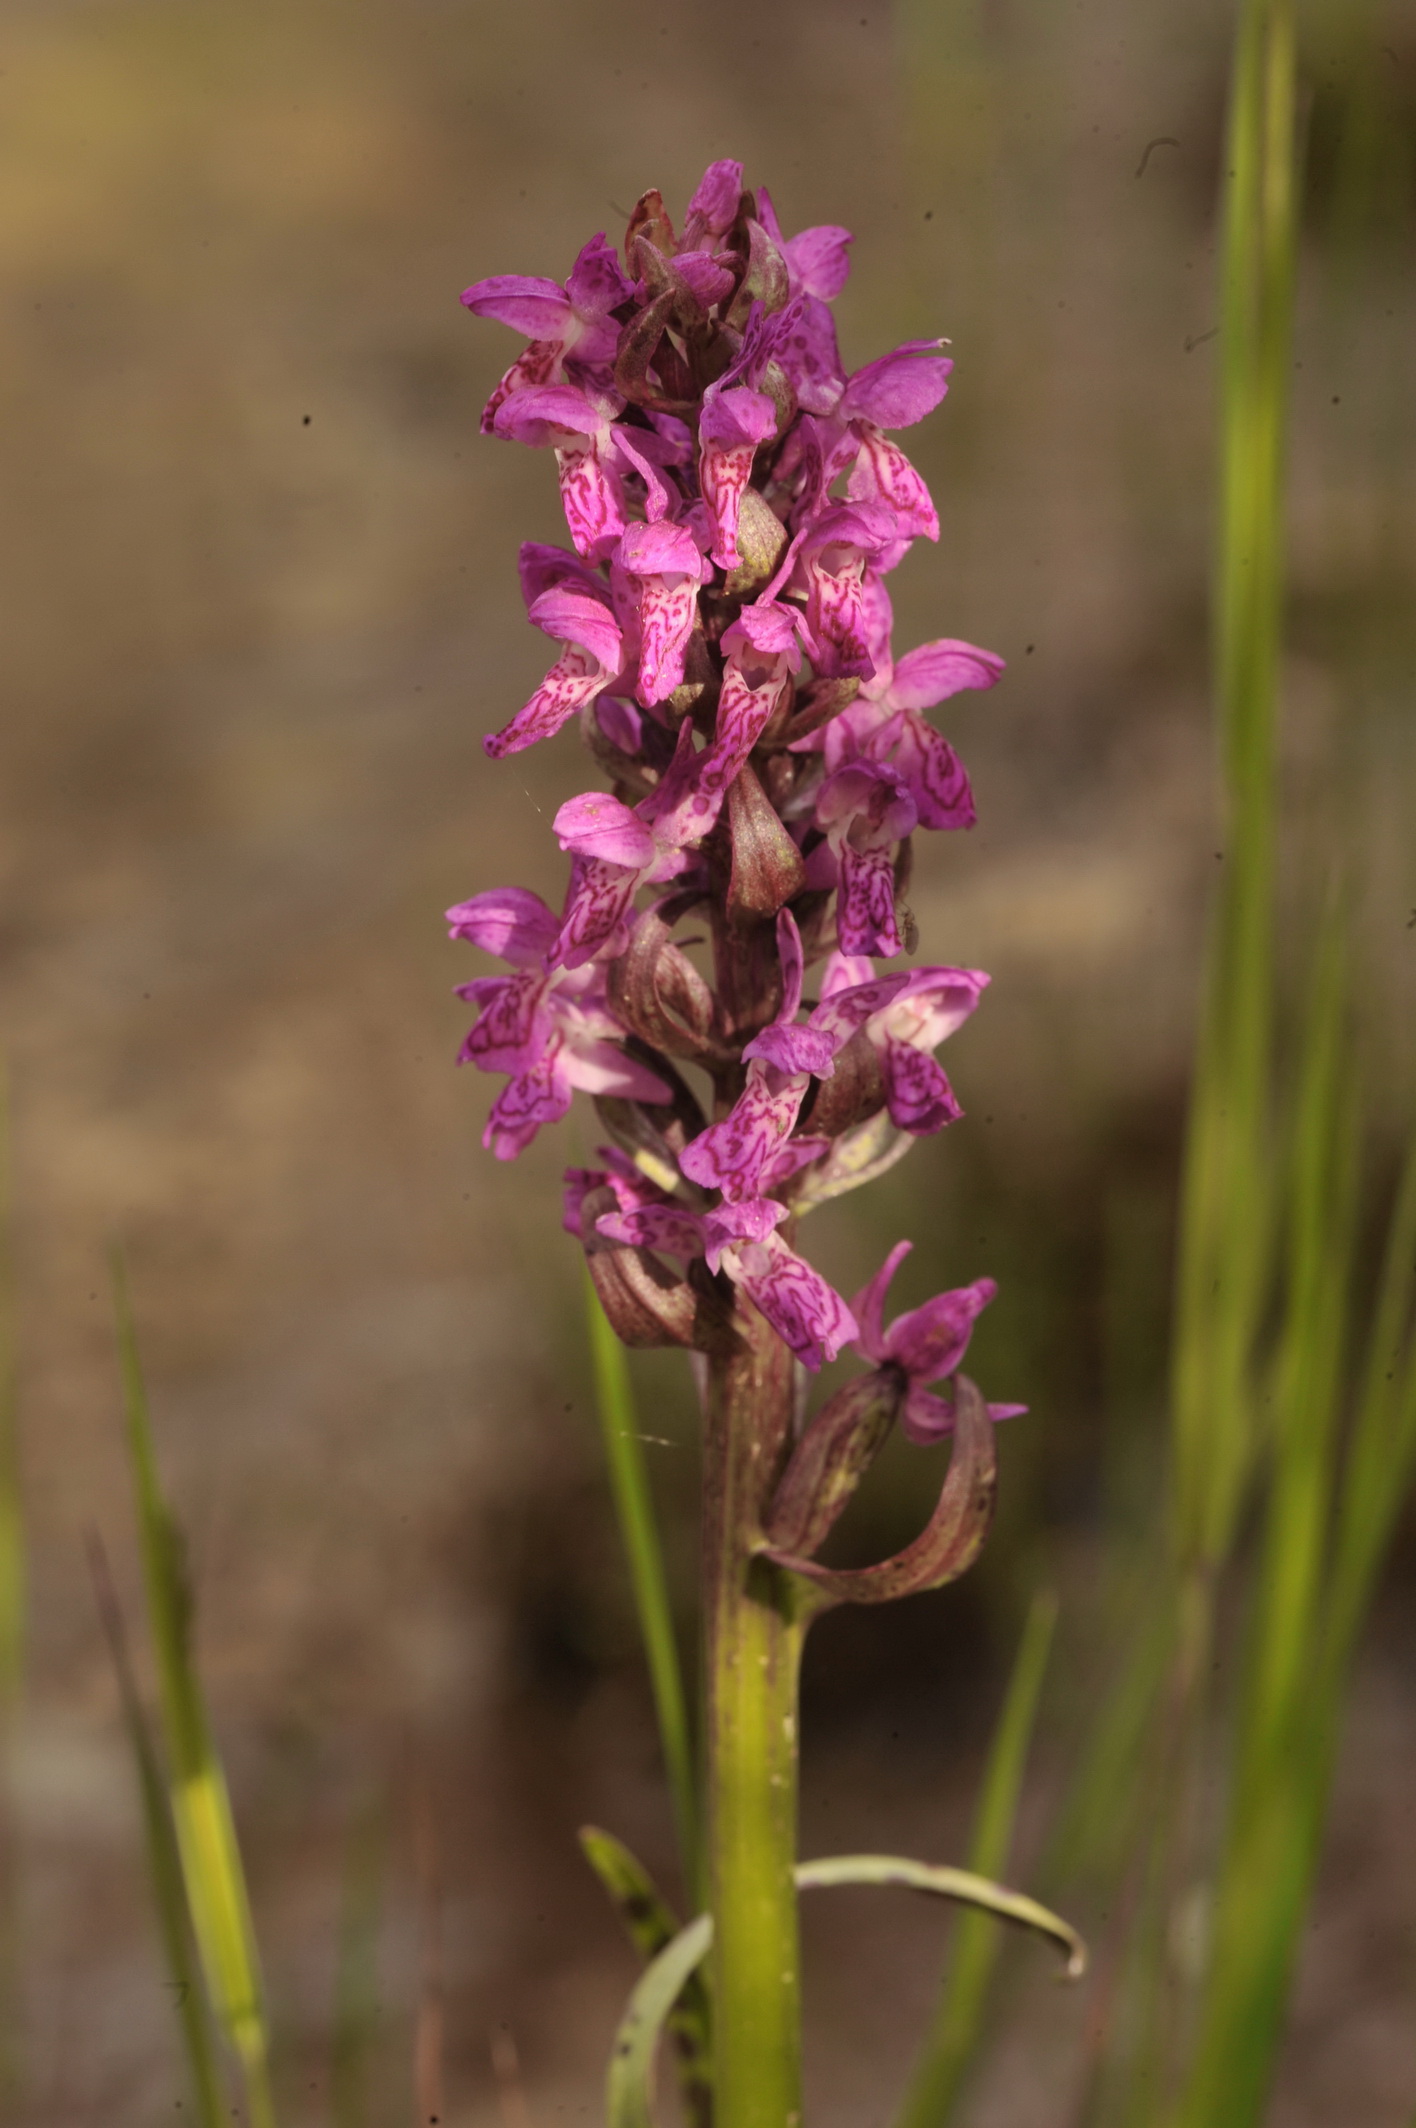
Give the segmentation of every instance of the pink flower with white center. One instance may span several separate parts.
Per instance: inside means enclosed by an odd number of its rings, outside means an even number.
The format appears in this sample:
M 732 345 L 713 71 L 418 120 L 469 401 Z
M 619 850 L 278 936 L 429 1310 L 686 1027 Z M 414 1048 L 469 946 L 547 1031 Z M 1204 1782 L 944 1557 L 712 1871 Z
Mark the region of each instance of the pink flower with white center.
M 460 302 L 477 316 L 494 318 L 528 335 L 531 343 L 500 381 L 481 417 L 482 433 L 493 433 L 497 410 L 514 391 L 564 381 L 604 387 L 611 383 L 620 326 L 612 313 L 632 298 L 634 290 L 621 268 L 615 251 L 601 232 L 582 249 L 563 288 L 540 276 L 501 275 L 485 278 L 463 292 Z
M 640 668 L 635 697 L 646 707 L 662 702 L 683 682 L 685 653 L 697 616 L 697 593 L 711 571 L 691 531 L 684 525 L 661 520 L 627 525 L 613 550 L 616 567 L 631 583 L 637 607 Z
M 478 895 L 446 912 L 452 937 L 465 939 L 509 962 L 516 972 L 508 977 L 479 978 L 458 987 L 456 994 L 478 1005 L 479 1017 L 462 1044 L 457 1061 L 510 1074 L 509 1083 L 494 1102 L 482 1140 L 502 1160 L 513 1158 L 528 1146 L 542 1125 L 558 1120 L 568 1110 L 574 1088 L 658 1102 L 671 1098 L 662 1079 L 619 1047 L 627 1032 L 605 1002 L 603 971 L 592 966 L 576 971 L 550 967 L 547 959 L 561 927 L 553 912 L 532 892 L 508 887 Z
M 493 425 L 496 436 L 537 447 L 551 446 L 555 450 L 562 502 L 567 523 L 578 554 L 600 561 L 612 553 L 626 526 L 625 505 L 612 421 L 620 403 L 568 383 L 539 386 L 513 391 L 497 408 Z
M 879 1366 L 897 1367 L 907 1384 L 899 1415 L 902 1432 L 917 1445 L 931 1445 L 954 1431 L 955 1404 L 931 1393 L 925 1385 L 955 1374 L 964 1359 L 975 1319 L 997 1294 L 996 1282 L 986 1277 L 942 1294 L 884 1326 L 883 1313 L 886 1292 L 898 1266 L 914 1245 L 903 1240 L 891 1251 L 881 1269 L 851 1303 L 859 1325 L 853 1348 Z M 1024 1414 L 1027 1406 L 989 1403 L 988 1414 L 996 1421 Z
M 529 618 L 538 628 L 565 646 L 534 695 L 500 732 L 484 737 L 483 746 L 490 758 L 501 758 L 555 734 L 579 710 L 591 703 L 620 673 L 624 642 L 603 587 L 585 588 L 571 580 L 554 584 L 529 602 Z

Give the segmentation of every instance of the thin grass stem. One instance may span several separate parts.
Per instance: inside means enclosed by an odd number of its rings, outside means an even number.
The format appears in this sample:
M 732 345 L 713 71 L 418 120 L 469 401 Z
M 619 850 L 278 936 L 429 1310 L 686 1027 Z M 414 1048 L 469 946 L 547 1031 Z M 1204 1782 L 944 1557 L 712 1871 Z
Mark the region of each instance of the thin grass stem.
M 222 1765 L 216 1750 L 191 1644 L 191 1599 L 181 1534 L 161 1490 L 146 1396 L 121 1260 L 114 1252 L 113 1284 L 130 1453 L 136 1488 L 141 1547 L 175 1828 L 187 1903 L 212 2009 L 241 2065 L 251 2128 L 275 2128 L 269 2081 L 269 2041 L 249 1899 Z
M 989 1989 L 1001 1947 L 1000 1924 L 984 1913 L 969 1911 L 959 1917 L 940 2003 L 897 2119 L 897 2128 L 944 2128 L 952 2115 L 980 2037 Z M 1057 1618 L 1058 1600 L 1051 1590 L 1041 1590 L 1033 1597 L 988 1756 L 968 1860 L 968 1870 L 983 1878 L 1003 1878 L 1007 1873 L 1024 1773 Z
M 674 1815 L 684 1881 L 691 1900 L 701 1903 L 704 1887 L 694 1749 L 660 1540 L 625 1350 L 607 1320 L 587 1274 L 585 1281 L 585 1302 L 597 1406 L 614 1509 L 627 1562 L 652 1691 Z

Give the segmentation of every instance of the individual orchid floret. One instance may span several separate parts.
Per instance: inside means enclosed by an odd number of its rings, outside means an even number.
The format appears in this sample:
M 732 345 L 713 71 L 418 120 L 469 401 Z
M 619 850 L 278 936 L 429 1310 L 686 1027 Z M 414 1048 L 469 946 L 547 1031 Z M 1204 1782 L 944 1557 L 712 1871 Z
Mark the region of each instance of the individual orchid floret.
M 783 973 L 783 1000 L 777 1018 L 747 1044 L 742 1055 L 752 1065 L 772 1066 L 782 1079 L 805 1073 L 830 1081 L 848 1045 L 859 1045 L 878 1078 L 875 1106 L 885 1105 L 896 1127 L 916 1135 L 934 1133 L 963 1114 L 946 1076 L 931 1052 L 970 1016 L 990 978 L 981 971 L 937 966 L 876 977 L 867 958 L 833 954 L 826 965 L 821 1000 L 801 1027 L 794 1024 L 801 996 L 801 946 L 797 926 L 788 910 L 778 917 L 777 934 Z
M 529 619 L 545 633 L 565 647 L 532 697 L 501 731 L 484 737 L 484 749 L 491 758 L 502 758 L 555 734 L 576 712 L 591 703 L 619 675 L 623 654 L 622 632 L 601 587 L 584 588 L 573 581 L 562 581 L 543 591 L 529 603 Z
M 737 538 L 743 493 L 748 484 L 757 448 L 775 433 L 778 413 L 771 398 L 743 383 L 726 387 L 712 386 L 705 395 L 699 427 L 699 478 L 702 495 L 714 521 L 716 536 L 712 551 L 713 562 L 727 571 L 739 566 Z
M 968 776 L 955 751 L 921 713 L 961 690 L 993 687 L 1005 667 L 998 655 L 956 639 L 937 639 L 912 651 L 891 667 L 881 668 L 863 685 L 858 699 L 822 730 L 796 743 L 799 750 L 821 749 L 829 773 L 861 760 L 887 763 L 907 786 L 920 825 L 929 829 L 962 829 L 974 825 L 976 814 Z
M 603 970 L 592 966 L 572 971 L 547 965 L 561 925 L 540 898 L 522 889 L 497 889 L 455 906 L 447 912 L 451 937 L 468 940 L 510 962 L 516 972 L 510 977 L 479 978 L 457 988 L 457 994 L 477 1005 L 480 1015 L 462 1044 L 458 1061 L 511 1075 L 492 1107 L 482 1142 L 500 1159 L 512 1159 L 529 1145 L 541 1126 L 566 1114 L 574 1089 L 661 1102 L 671 1097 L 663 1079 L 620 1047 L 627 1033 L 606 1002 Z
M 564 803 L 552 824 L 562 847 L 575 857 L 575 871 L 553 959 L 569 968 L 622 951 L 627 941 L 626 924 L 635 895 L 644 884 L 663 884 L 681 877 L 691 862 L 686 848 L 701 836 L 704 810 L 694 802 L 699 765 L 709 756 L 694 751 L 692 724 L 684 720 L 672 762 L 650 795 L 633 808 L 607 792 L 588 792 Z M 708 826 L 716 809 L 708 808 Z
M 794 594 L 805 593 L 805 630 L 807 646 L 817 673 L 823 677 L 870 677 L 875 668 L 870 649 L 870 592 L 868 588 L 868 564 L 892 567 L 901 543 L 894 512 L 878 504 L 842 504 L 829 507 L 799 535 L 788 589 Z
M 612 424 L 618 404 L 569 383 L 537 386 L 512 392 L 497 408 L 492 425 L 497 436 L 537 447 L 551 446 L 555 450 L 562 503 L 573 541 L 579 554 L 600 561 L 612 553 L 627 524 L 618 454 Z
M 561 381 L 605 386 L 611 381 L 619 331 L 613 312 L 632 299 L 633 290 L 603 232 L 581 249 L 564 288 L 540 276 L 500 275 L 483 279 L 464 291 L 460 302 L 475 315 L 493 318 L 529 335 L 530 345 L 502 378 L 484 410 L 481 423 L 483 434 L 493 433 L 496 411 L 514 391 Z
M 916 1445 L 929 1445 L 952 1433 L 956 1415 L 954 1402 L 931 1393 L 927 1385 L 955 1374 L 963 1361 L 977 1317 L 996 1295 L 996 1282 L 986 1277 L 947 1292 L 896 1318 L 887 1329 L 882 1321 L 885 1297 L 896 1270 L 914 1244 L 903 1240 L 889 1253 L 882 1268 L 851 1303 L 859 1325 L 855 1349 L 878 1366 L 897 1369 L 903 1383 L 898 1415 L 903 1433 Z M 988 1403 L 989 1416 L 997 1421 L 1025 1413 L 1026 1405 Z
M 837 933 L 841 952 L 853 956 L 893 956 L 904 950 L 895 887 L 895 851 L 919 823 L 919 811 L 909 782 L 889 764 L 859 759 L 828 776 L 817 797 L 815 820 L 827 837 L 808 864 L 808 882 L 814 886 L 828 884 L 834 871 L 837 888 Z
M 857 1033 L 873 1054 L 881 1071 L 886 1107 L 896 1127 L 916 1135 L 932 1134 L 962 1116 L 962 1110 L 933 1051 L 970 1017 L 990 979 L 983 971 L 949 967 L 928 967 L 882 979 L 871 976 L 868 962 L 836 954 L 828 964 L 822 987 L 822 1000 L 807 1024 L 833 1037 L 841 1048 Z
M 603 1215 L 595 1222 L 599 1234 L 629 1246 L 646 1247 L 688 1262 L 702 1254 L 712 1272 L 723 1272 L 741 1289 L 807 1368 L 814 1371 L 837 1354 L 856 1333 L 855 1318 L 846 1304 L 813 1267 L 791 1249 L 776 1230 L 789 1215 L 786 1206 L 768 1200 L 756 1199 L 723 1205 L 702 1215 L 669 1202 Z
M 685 656 L 697 617 L 697 595 L 710 570 L 688 526 L 662 521 L 630 524 L 623 532 L 614 551 L 615 566 L 631 586 L 636 605 L 639 671 L 635 697 L 647 708 L 663 701 L 683 682 Z
M 716 822 L 726 795 L 767 726 L 781 706 L 793 674 L 801 669 L 799 614 L 792 608 L 766 600 L 744 607 L 719 641 L 725 661 L 712 742 L 697 759 L 690 784 L 663 815 L 662 832 L 675 836 L 681 846 L 707 834 Z

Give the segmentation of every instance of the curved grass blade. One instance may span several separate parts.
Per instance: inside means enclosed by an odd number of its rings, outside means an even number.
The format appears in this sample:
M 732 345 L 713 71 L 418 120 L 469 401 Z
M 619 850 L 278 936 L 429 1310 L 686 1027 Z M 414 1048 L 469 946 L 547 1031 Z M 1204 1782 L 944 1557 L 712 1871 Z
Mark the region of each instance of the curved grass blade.
M 201 1980 L 193 1952 L 185 1890 L 166 1781 L 133 1673 L 124 1624 L 102 1543 L 95 1532 L 88 1532 L 87 1547 L 96 1600 L 118 1685 L 125 1724 L 139 1781 L 150 1877 L 168 1971 L 168 1984 L 174 1992 L 201 2128 L 222 2128 L 225 2111 Z
M 625 1352 L 606 1317 L 587 1273 L 585 1283 L 587 1328 L 591 1347 L 596 1401 L 614 1506 L 628 1566 L 652 1690 L 674 1814 L 684 1880 L 691 1897 L 701 1895 L 701 1860 L 694 1754 L 662 1554 Z
M 595 1827 L 582 1827 L 579 1836 L 582 1849 L 620 1914 L 646 1968 L 681 1932 L 681 1923 L 637 1858 L 616 1837 Z M 712 2118 L 712 2071 L 710 2002 L 705 1980 L 695 1971 L 688 1975 L 663 2022 L 675 2049 L 680 2090 L 689 2121 L 707 2128 Z
M 653 2128 L 650 2093 L 653 2059 L 658 2038 L 688 1978 L 711 1949 L 713 1931 L 712 1916 L 703 1913 L 685 1927 L 654 1959 L 632 1992 L 616 2036 L 607 2079 L 606 2128 Z M 1082 1939 L 1070 1925 L 1038 1902 L 968 1871 L 886 1855 L 857 1854 L 826 1858 L 796 1866 L 794 1877 L 799 1890 L 855 1885 L 897 1886 L 959 1901 L 1013 1924 L 1045 1935 L 1066 1953 L 1065 1977 L 1078 1979 L 1086 1969 L 1087 1953 Z
M 216 1749 L 190 1644 L 191 1602 L 180 1532 L 161 1490 L 144 1387 L 120 1258 L 113 1256 L 113 1283 L 130 1452 L 136 1486 L 141 1548 L 170 1780 L 171 1805 L 188 1909 L 213 2012 L 242 2065 L 251 2128 L 274 2128 L 268 2069 L 269 2043 L 249 1900 L 224 1774 Z
M 940 2128 L 949 2118 L 979 2037 L 987 1994 L 1000 1947 L 995 1919 L 983 1912 L 962 1915 L 955 1932 L 950 1965 L 941 2000 L 898 2117 L 897 2128 Z M 987 1879 L 1006 1868 L 1012 1843 L 1022 1780 L 1057 1618 L 1057 1597 L 1045 1589 L 1033 1597 L 989 1755 L 969 1858 L 971 1869 Z

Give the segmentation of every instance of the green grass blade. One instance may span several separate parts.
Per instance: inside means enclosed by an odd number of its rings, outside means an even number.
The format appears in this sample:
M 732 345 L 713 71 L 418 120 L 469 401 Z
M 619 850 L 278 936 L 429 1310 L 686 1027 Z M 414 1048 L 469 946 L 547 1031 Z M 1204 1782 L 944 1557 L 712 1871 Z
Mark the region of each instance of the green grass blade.
M 940 2004 L 899 2114 L 897 2128 L 943 2128 L 951 2116 L 980 2033 L 989 1986 L 1001 1947 L 998 1923 L 981 1912 L 965 1912 L 957 1925 L 949 1968 Z M 969 1870 L 988 1879 L 1000 1876 L 1007 1870 L 1023 1776 L 1057 1617 L 1057 1599 L 1051 1591 L 1038 1591 L 1032 1602 L 989 1755 L 969 1856 Z
M 1079 1979 L 1087 1969 L 1086 1945 L 1070 1924 L 1035 1900 L 972 1872 L 892 1855 L 853 1854 L 824 1858 L 797 1865 L 793 1873 L 798 1890 L 859 1886 L 898 1887 L 961 1903 L 1046 1938 L 1064 1952 L 1066 1978 Z M 688 1979 L 707 1954 L 713 1939 L 713 1916 L 706 1913 L 695 1918 L 656 1955 L 635 1986 L 615 2037 L 607 2081 L 607 2128 L 651 2128 L 650 2091 L 654 2050 L 663 2028 Z
M 120 1260 L 114 1259 L 114 1290 L 130 1453 L 136 1488 L 141 1549 L 171 1788 L 171 1804 L 188 1908 L 213 2011 L 242 2064 L 251 2128 L 274 2128 L 268 2071 L 268 2038 L 253 1925 L 224 1773 L 215 1747 L 191 1647 L 191 1603 L 181 1536 L 161 1491 L 146 1397 Z
M 1391 1218 L 1364 1380 L 1345 1471 L 1329 1598 L 1323 1666 L 1329 1690 L 1338 1689 L 1382 1559 L 1410 1487 L 1416 1462 L 1416 1345 L 1411 1330 L 1416 1254 L 1416 1141 L 1412 1141 Z
M 1211 1569 L 1227 1555 L 1251 1470 L 1256 1439 L 1250 1364 L 1266 1294 L 1272 1197 L 1266 1130 L 1272 1044 L 1276 719 L 1283 591 L 1285 461 L 1296 233 L 1294 38 L 1290 0 L 1240 0 L 1226 149 L 1221 311 L 1220 498 L 1213 607 L 1215 687 L 1225 802 L 1225 866 L 1212 918 L 1205 1003 L 1191 1108 L 1183 1191 L 1173 1372 L 1176 1539 L 1179 1556 L 1194 1569 Z
M 330 2120 L 333 2128 L 367 2128 L 371 2113 L 371 2057 L 378 2021 L 378 1942 L 386 1839 L 382 1802 L 368 1809 L 353 1827 L 346 1846 L 338 1940 L 331 2059 Z
M 603 1312 L 587 1274 L 584 1286 L 596 1401 L 615 1512 L 627 1561 L 648 1668 L 674 1813 L 684 1879 L 692 1897 L 702 1896 L 701 1859 L 694 1753 L 661 1548 L 625 1352 Z
M 639 1860 L 615 1837 L 597 1827 L 582 1827 L 579 1836 L 583 1852 L 617 1909 L 646 1968 L 679 1935 L 682 1925 Z M 696 1971 L 688 1976 L 665 2021 L 665 2028 L 674 2042 L 682 2105 L 687 2120 L 697 2128 L 711 2128 L 713 2113 L 711 2010 L 706 1978 Z
M 165 1776 L 134 1677 L 123 1619 L 101 1541 L 91 1532 L 88 1542 L 89 1560 L 98 1608 L 116 1675 L 126 1730 L 139 1782 L 150 1878 L 168 1971 L 167 1982 L 173 1992 L 191 2075 L 198 2117 L 203 2128 L 224 2128 L 224 2106 L 205 2000 L 191 1936 L 182 1870 Z
M 1330 921 L 1319 953 L 1294 1125 L 1285 1312 L 1276 1374 L 1273 1461 L 1238 1718 L 1228 1832 L 1215 1895 L 1212 1954 L 1181 2118 L 1191 2128 L 1252 2128 L 1261 2118 L 1282 2028 L 1297 1942 L 1312 1883 L 1338 1705 L 1322 1703 L 1319 1666 L 1333 1497 L 1337 1496 L 1346 1324 L 1356 1193 L 1354 1104 L 1344 1069 L 1342 939 L 1338 923 Z

